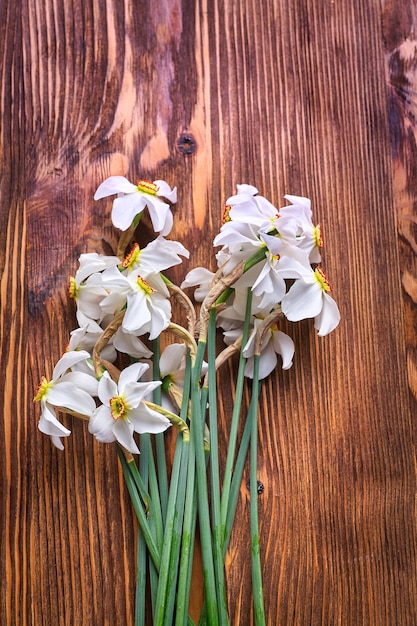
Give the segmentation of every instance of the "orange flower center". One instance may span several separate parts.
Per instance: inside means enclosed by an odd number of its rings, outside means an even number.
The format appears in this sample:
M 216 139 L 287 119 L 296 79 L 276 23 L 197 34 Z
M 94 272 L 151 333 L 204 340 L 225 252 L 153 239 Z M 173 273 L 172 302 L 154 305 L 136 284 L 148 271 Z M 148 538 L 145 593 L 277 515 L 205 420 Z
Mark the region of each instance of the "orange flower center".
M 144 180 L 139 180 L 137 184 L 137 186 L 138 190 L 144 193 L 151 195 L 156 195 L 158 191 L 158 186 L 154 183 L 150 181 Z
M 319 283 L 324 292 L 325 291 L 328 292 L 332 290 L 332 288 L 328 280 L 327 276 L 321 266 L 318 266 L 314 272 L 316 279 Z
M 155 289 L 144 279 L 140 276 L 138 276 L 137 279 L 137 285 L 143 290 L 146 295 L 150 295 L 152 293 L 156 292 L 156 289 Z
M 37 392 L 34 398 L 34 401 L 40 401 L 47 392 L 48 389 L 50 388 L 51 384 L 46 378 L 46 377 L 42 376 L 39 384 L 37 388 Z
M 321 231 L 321 227 L 319 223 L 318 225 L 314 227 L 313 232 L 313 238 L 316 246 L 320 248 L 324 247 L 324 242 Z
M 78 289 L 76 285 L 76 282 L 75 278 L 71 276 L 70 278 L 69 276 L 68 294 L 69 298 L 74 299 L 76 299 L 78 295 Z
M 132 249 L 126 256 L 122 262 L 122 267 L 126 269 L 131 267 L 135 265 L 138 261 L 141 251 L 139 245 L 140 244 L 135 243 Z
M 128 408 L 126 404 L 124 399 L 120 396 L 115 396 L 110 399 L 109 405 L 110 403 L 111 414 L 113 419 L 115 420 L 126 417 L 128 412 Z

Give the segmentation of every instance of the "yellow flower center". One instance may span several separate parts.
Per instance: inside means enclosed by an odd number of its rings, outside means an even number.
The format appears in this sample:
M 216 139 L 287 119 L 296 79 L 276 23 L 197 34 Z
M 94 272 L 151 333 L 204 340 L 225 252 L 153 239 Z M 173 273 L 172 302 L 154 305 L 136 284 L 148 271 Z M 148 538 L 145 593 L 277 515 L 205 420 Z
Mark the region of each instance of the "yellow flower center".
M 138 191 L 151 195 L 156 195 L 158 191 L 158 186 L 154 183 L 150 181 L 143 180 L 139 180 L 137 184 Z
M 131 267 L 135 265 L 138 261 L 141 251 L 139 246 L 140 245 L 136 243 L 133 247 L 132 249 L 126 256 L 122 262 L 122 267 L 126 269 Z
M 52 386 L 51 382 L 47 380 L 43 375 L 38 386 L 36 396 L 35 394 L 34 401 L 40 401 L 47 392 L 50 387 Z
M 113 419 L 116 420 L 122 418 L 127 418 L 128 408 L 123 397 L 119 396 L 115 396 L 110 399 L 109 405 L 110 403 L 111 414 Z
M 324 291 L 328 292 L 332 290 L 332 288 L 324 271 L 319 265 L 314 272 L 317 281 L 320 285 L 323 291 Z
M 232 221 L 230 215 L 231 206 L 226 205 L 224 208 L 222 223 L 224 224 L 227 222 Z
M 324 247 L 324 243 L 321 231 L 320 223 L 318 225 L 314 227 L 313 232 L 313 238 L 316 246 L 320 248 Z
M 147 295 L 149 295 L 152 293 L 156 292 L 156 289 L 155 289 L 144 279 L 140 276 L 138 276 L 137 279 L 137 284 L 140 289 Z
M 74 277 L 71 276 L 69 279 L 68 292 L 69 299 L 70 298 L 75 300 L 76 299 L 78 295 L 78 291 L 79 291 L 76 285 L 76 281 Z

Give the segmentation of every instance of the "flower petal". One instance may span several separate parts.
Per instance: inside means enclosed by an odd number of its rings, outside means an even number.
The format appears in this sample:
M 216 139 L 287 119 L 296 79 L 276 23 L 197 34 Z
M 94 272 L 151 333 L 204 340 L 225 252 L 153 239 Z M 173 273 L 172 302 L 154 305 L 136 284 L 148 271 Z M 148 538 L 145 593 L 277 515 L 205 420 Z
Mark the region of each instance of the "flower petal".
M 181 368 L 183 360 L 185 356 L 186 352 L 186 348 L 185 344 L 174 343 L 167 346 L 164 350 L 161 356 L 159 364 L 161 379 L 168 375 L 176 372 Z
M 123 394 L 127 384 L 134 382 L 135 384 L 149 368 L 149 363 L 142 363 L 138 362 L 131 365 L 122 370 L 119 380 L 118 385 L 119 393 Z
M 134 440 L 133 435 L 134 429 L 133 425 L 130 421 L 119 419 L 114 423 L 113 431 L 116 437 L 118 442 L 125 448 L 132 453 L 137 454 L 140 452 Z
M 110 377 L 109 372 L 105 371 L 98 384 L 98 394 L 99 398 L 104 405 L 109 406 L 111 398 L 118 395 L 118 389 L 117 385 Z
M 162 180 L 156 180 L 152 182 L 157 185 L 158 189 L 157 195 L 165 198 L 172 203 L 177 203 L 177 189 L 175 186 L 172 190 L 169 184 Z
M 156 434 L 165 431 L 171 424 L 169 420 L 165 416 L 143 404 L 141 404 L 138 408 L 131 411 L 129 418 L 134 426 L 134 428 L 137 433 L 147 433 Z
M 111 176 L 101 183 L 96 191 L 94 196 L 94 200 L 98 200 L 105 197 L 119 193 L 124 193 L 129 194 L 137 191 L 137 186 L 129 182 L 125 177 L 121 176 Z
M 273 332 L 271 342 L 274 347 L 275 352 L 281 355 L 282 361 L 282 369 L 289 369 L 292 365 L 294 353 L 294 343 L 292 339 L 287 335 L 283 332 L 278 330 Z
M 97 440 L 103 443 L 110 443 L 115 441 L 116 437 L 113 431 L 115 421 L 112 417 L 109 407 L 102 405 L 93 412 L 93 413 L 88 423 L 88 429 L 90 433 L 94 435 Z
M 142 400 L 155 389 L 163 383 L 160 381 L 150 381 L 148 382 L 128 383 L 125 388 L 123 394 L 127 404 L 133 409 L 137 408 Z M 130 418 L 130 412 L 129 415 Z
M 85 391 L 76 387 L 74 384 L 68 381 L 54 383 L 47 393 L 47 402 L 53 406 L 67 408 L 83 415 L 89 416 L 94 410 L 96 405 L 92 397 Z
M 56 364 L 52 376 L 52 380 L 56 380 L 70 368 L 75 364 L 83 360 L 90 358 L 90 354 L 86 351 L 80 350 L 82 351 L 76 351 L 66 352 Z
M 298 279 L 283 298 L 281 303 L 282 311 L 289 321 L 299 321 L 307 318 L 316 317 L 321 311 L 323 304 L 323 292 L 321 287 L 318 282 L 311 283 L 307 283 L 301 279 Z
M 323 307 L 321 311 L 314 321 L 314 326 L 318 331 L 318 336 L 324 336 L 328 334 L 336 328 L 340 321 L 340 311 L 334 299 L 326 293 L 324 293 Z
M 146 205 L 146 200 L 142 194 L 138 192 L 116 198 L 113 203 L 112 212 L 111 216 L 113 225 L 123 231 L 127 230 L 132 223 L 136 215 L 144 209 Z
M 44 403 L 42 409 L 41 416 L 38 425 L 39 430 L 43 433 L 52 437 L 56 437 L 69 436 L 72 432 L 59 422 L 52 407 L 49 406 L 48 403 Z M 63 450 L 62 443 L 61 446 L 56 446 Z

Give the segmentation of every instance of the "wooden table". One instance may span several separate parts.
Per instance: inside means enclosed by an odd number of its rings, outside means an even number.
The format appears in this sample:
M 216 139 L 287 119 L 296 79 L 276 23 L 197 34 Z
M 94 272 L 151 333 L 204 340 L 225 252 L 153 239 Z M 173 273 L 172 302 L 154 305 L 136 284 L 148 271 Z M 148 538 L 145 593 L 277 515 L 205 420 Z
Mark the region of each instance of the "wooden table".
M 417 624 L 415 431 L 417 383 L 417 140 L 417 15 L 414 1 L 339 0 L 189 1 L 124 2 L 113 0 L 4 0 L 0 6 L 1 85 L 0 332 L 2 418 L 0 428 L 0 623 L 11 625 L 132 625 L 133 615 L 135 525 L 113 447 L 95 443 L 82 423 L 68 419 L 72 434 L 61 453 L 37 430 L 38 408 L 32 401 L 40 376 L 50 375 L 75 326 L 74 309 L 66 294 L 68 276 L 74 273 L 80 252 L 110 252 L 117 238 L 108 218 L 111 204 L 91 200 L 97 185 L 110 174 L 165 180 L 179 187 L 173 237 L 193 252 L 184 270 L 204 263 L 214 267 L 210 241 L 220 227 L 224 203 L 240 183 L 251 183 L 280 207 L 285 193 L 309 196 L 325 237 L 324 264 L 343 318 L 336 332 L 319 339 L 308 321 L 290 328 L 297 350 L 293 369 L 274 373 L 263 386 L 260 409 L 259 477 L 265 488 L 259 499 L 268 625 L 411 626 Z M 238 523 L 228 556 L 228 595 L 233 624 L 250 624 L 250 558 L 248 526 L 248 491 L 243 480 Z M 231 407 L 226 400 L 221 416 L 224 427 Z M 229 389 L 232 370 L 224 376 L 224 389 Z M 172 273 L 180 281 L 183 269 Z

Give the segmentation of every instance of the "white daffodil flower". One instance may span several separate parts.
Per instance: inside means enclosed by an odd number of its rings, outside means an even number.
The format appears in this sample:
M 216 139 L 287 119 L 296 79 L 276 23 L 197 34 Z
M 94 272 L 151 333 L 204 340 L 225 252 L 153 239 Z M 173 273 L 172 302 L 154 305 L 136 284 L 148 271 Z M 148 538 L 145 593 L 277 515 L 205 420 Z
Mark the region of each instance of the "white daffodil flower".
M 148 333 L 151 340 L 156 338 L 168 326 L 171 316 L 171 307 L 168 290 L 159 274 L 147 274 L 146 279 L 140 275 L 138 268 L 125 275 L 115 268 L 111 268 L 103 273 L 103 282 L 108 290 L 108 295 L 101 301 L 100 305 L 104 313 L 113 314 L 118 313 L 126 304 L 126 311 L 122 324 L 124 331 L 139 335 Z
M 273 371 L 277 363 L 277 353 L 282 357 L 282 369 L 289 369 L 292 365 L 294 353 L 294 345 L 293 341 L 289 336 L 279 329 L 278 324 L 273 324 L 265 334 L 261 348 L 261 353 L 259 363 L 259 379 L 263 379 Z M 254 356 L 256 335 L 256 331 L 263 320 L 255 317 L 253 330 L 246 345 L 243 350 L 243 355 L 248 359 L 245 368 L 245 376 L 253 379 L 254 367 Z
M 88 319 L 77 311 L 77 319 L 82 320 L 82 325 L 78 328 L 70 332 L 70 340 L 68 346 L 68 351 L 81 350 L 85 350 L 92 354 L 93 349 L 97 341 L 103 333 L 103 328 L 94 320 Z M 106 346 L 102 349 L 101 356 L 106 360 L 112 362 L 116 359 L 117 354 L 115 348 L 112 344 L 112 338 Z
M 197 302 L 202 302 L 209 292 L 211 283 L 215 274 L 204 267 L 198 267 L 189 271 L 185 277 L 184 281 L 180 285 L 181 289 L 185 289 L 191 287 L 197 287 L 194 293 L 194 297 Z
M 110 267 L 117 267 L 121 260 L 115 256 L 106 256 L 95 253 L 81 254 L 79 260 L 79 268 L 74 277 L 70 277 L 69 284 L 68 294 L 76 303 L 78 312 L 91 319 L 96 321 L 100 318 L 101 312 L 99 305 L 100 301 L 105 297 L 106 291 L 102 284 L 101 276 L 101 272 Z
M 122 326 L 120 326 L 112 338 L 112 342 L 115 349 L 136 359 L 140 359 L 144 358 L 148 359 L 152 357 L 152 351 L 135 335 L 124 330 Z M 104 350 L 102 354 L 104 355 Z
M 122 176 L 111 176 L 101 183 L 94 196 L 95 201 L 116 194 L 120 195 L 113 201 L 112 216 L 113 225 L 123 231 L 127 230 L 131 225 L 135 217 L 147 207 L 154 230 L 164 236 L 168 235 L 172 228 L 173 218 L 169 205 L 160 198 L 166 199 L 171 203 L 177 202 L 177 193 L 176 188 L 172 189 L 164 180 L 149 181 L 141 180 L 135 185 Z
M 117 384 L 110 378 L 108 371 L 104 373 L 98 384 L 98 396 L 102 404 L 93 413 L 89 421 L 89 431 L 98 441 L 106 443 L 117 441 L 125 448 L 132 453 L 140 453 L 134 438 L 134 433 L 162 433 L 170 426 L 169 420 L 158 412 L 149 408 L 142 402 L 145 397 L 161 384 L 161 381 L 137 382 L 148 368 L 148 364 L 142 363 L 135 363 L 122 370 Z
M 299 196 L 287 195 L 284 197 L 292 204 L 281 209 L 280 210 L 281 217 L 289 219 L 292 218 L 297 225 L 297 244 L 299 248 L 305 251 L 311 263 L 320 263 L 321 259 L 320 249 L 323 248 L 324 244 L 320 224 L 315 225 L 312 221 L 311 201 L 307 198 Z
M 301 278 L 297 279 L 283 298 L 281 305 L 282 311 L 288 320 L 295 322 L 308 318 L 314 318 L 315 324 L 319 336 L 326 335 L 336 328 L 340 320 L 340 313 L 337 304 L 329 294 L 331 287 L 324 270 L 319 266 L 314 270 L 310 267 Z
M 189 252 L 182 244 L 176 241 L 168 240 L 161 236 L 159 236 L 147 245 L 142 250 L 136 242 L 133 247 L 122 263 L 122 267 L 128 271 L 139 269 L 144 278 L 148 274 L 160 272 L 183 262 L 179 255 L 189 258 Z
M 41 432 L 50 436 L 53 444 L 60 449 L 65 449 L 60 438 L 69 436 L 71 432 L 57 420 L 55 407 L 65 408 L 87 417 L 91 416 L 96 406 L 94 399 L 90 394 L 92 390 L 97 391 L 97 380 L 95 384 L 91 375 L 78 371 L 70 371 L 74 367 L 91 357 L 87 351 L 72 351 L 64 354 L 55 367 L 50 381 L 43 377 L 38 387 L 34 400 L 41 403 L 41 414 L 38 427 Z

